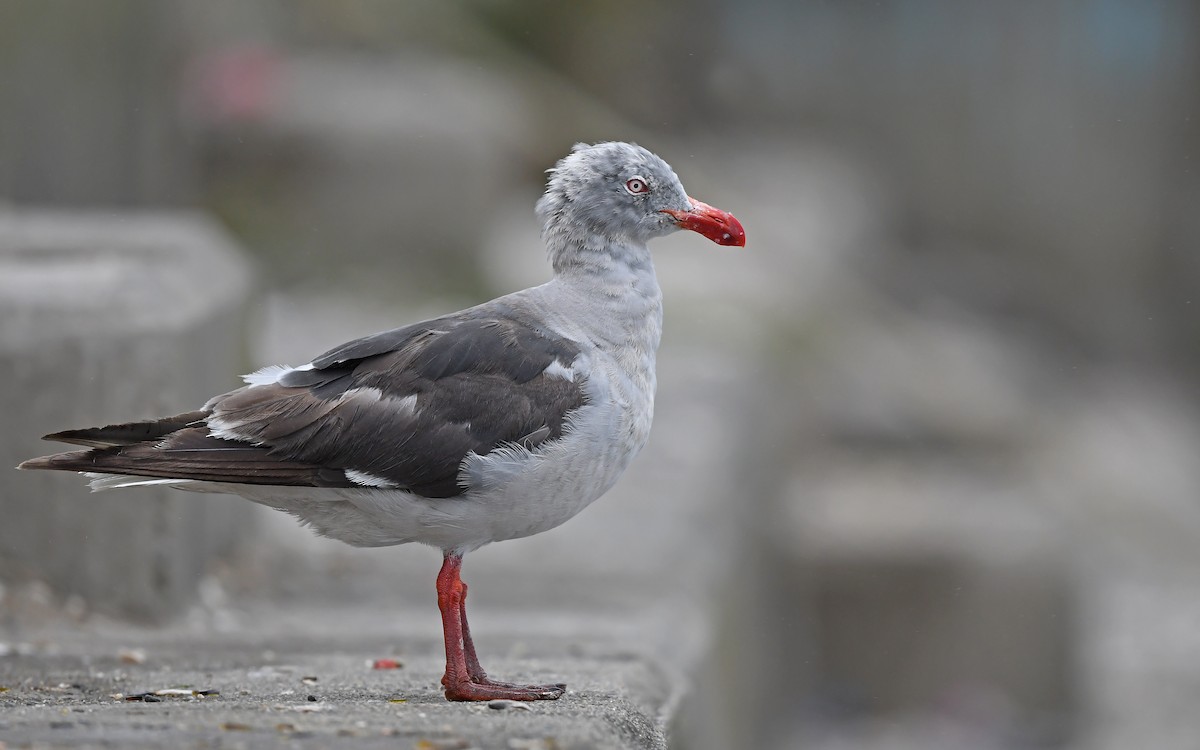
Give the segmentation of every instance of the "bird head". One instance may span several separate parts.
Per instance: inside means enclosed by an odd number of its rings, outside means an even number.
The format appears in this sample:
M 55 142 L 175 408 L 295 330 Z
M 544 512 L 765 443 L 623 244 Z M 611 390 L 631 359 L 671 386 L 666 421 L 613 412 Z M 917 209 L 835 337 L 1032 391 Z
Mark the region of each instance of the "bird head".
M 745 246 L 745 232 L 739 221 L 729 213 L 689 197 L 671 167 L 658 156 L 637 145 L 619 142 L 606 142 L 593 145 L 579 144 L 551 170 L 546 192 L 538 204 L 538 213 L 548 230 L 582 231 L 616 241 L 630 241 L 638 243 L 681 229 L 695 231 L 721 245 Z

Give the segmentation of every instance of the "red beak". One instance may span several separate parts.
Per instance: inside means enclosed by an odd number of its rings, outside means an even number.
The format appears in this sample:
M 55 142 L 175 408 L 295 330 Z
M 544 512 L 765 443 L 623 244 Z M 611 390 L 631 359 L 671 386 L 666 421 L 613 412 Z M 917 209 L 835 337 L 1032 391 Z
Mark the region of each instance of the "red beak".
M 697 232 L 720 245 L 744 247 L 745 243 L 745 231 L 742 225 L 732 214 L 689 197 L 692 206 L 691 210 L 683 211 L 664 208 L 663 212 L 671 216 L 680 228 Z

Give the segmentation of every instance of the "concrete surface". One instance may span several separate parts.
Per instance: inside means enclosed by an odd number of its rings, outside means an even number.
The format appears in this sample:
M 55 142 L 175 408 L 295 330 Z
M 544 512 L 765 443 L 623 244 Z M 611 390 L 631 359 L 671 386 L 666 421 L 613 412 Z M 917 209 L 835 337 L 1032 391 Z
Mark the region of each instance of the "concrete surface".
M 518 679 L 563 678 L 573 687 L 562 700 L 527 707 L 447 703 L 437 683 L 442 667 L 439 639 L 414 634 L 437 615 L 431 600 L 421 611 L 386 608 L 317 609 L 289 614 L 304 617 L 300 630 L 275 608 L 254 615 L 254 624 L 220 633 L 184 623 L 172 630 L 141 631 L 124 626 L 89 626 L 87 634 L 47 633 L 31 654 L 13 653 L 0 660 L 0 738 L 10 747 L 202 747 L 615 748 L 664 747 L 661 713 L 670 694 L 670 679 L 656 671 L 652 662 L 609 647 L 595 647 L 609 636 L 570 625 L 571 636 L 540 636 L 536 642 L 514 641 L 489 660 L 492 671 Z M 162 697 L 160 702 L 131 701 L 128 697 L 156 690 L 182 687 L 221 692 L 207 697 Z M 372 662 L 379 657 L 397 658 L 400 669 L 372 669 Z M 498 639 L 488 635 L 480 645 L 493 653 Z M 495 630 L 492 618 L 484 617 L 477 623 L 485 630 Z M 130 653 L 132 643 L 146 655 L 142 664 Z
M 17 472 L 10 469 L 22 460 L 66 448 L 38 440 L 45 433 L 180 412 L 192 408 L 228 382 L 229 373 L 241 369 L 244 306 L 250 289 L 250 271 L 224 232 L 196 215 L 118 212 L 94 214 L 15 209 L 0 211 L 0 369 L 6 376 L 0 395 L 0 518 L 0 579 L 10 584 L 31 579 L 46 581 L 59 593 L 80 595 L 92 609 L 142 618 L 164 617 L 189 602 L 213 557 L 226 553 L 246 530 L 248 509 L 222 500 L 208 505 L 189 504 L 163 490 L 149 492 L 135 506 L 110 495 L 92 496 L 79 477 L 53 472 Z

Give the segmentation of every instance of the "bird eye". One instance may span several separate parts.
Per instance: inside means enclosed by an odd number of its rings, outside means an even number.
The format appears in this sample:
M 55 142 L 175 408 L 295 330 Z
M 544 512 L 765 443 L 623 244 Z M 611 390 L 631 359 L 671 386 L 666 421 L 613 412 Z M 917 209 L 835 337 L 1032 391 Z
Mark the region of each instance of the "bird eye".
M 643 177 L 635 176 L 625 182 L 625 189 L 631 194 L 640 194 L 648 192 L 649 188 Z

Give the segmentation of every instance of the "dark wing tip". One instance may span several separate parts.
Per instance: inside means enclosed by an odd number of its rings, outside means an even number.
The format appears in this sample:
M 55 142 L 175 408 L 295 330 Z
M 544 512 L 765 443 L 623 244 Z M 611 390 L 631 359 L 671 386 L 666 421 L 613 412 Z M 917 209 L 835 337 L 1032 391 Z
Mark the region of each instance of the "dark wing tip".
M 85 436 L 88 430 L 65 430 L 42 436 L 42 440 L 93 447 L 103 447 L 108 444 L 106 443 L 92 439 L 87 439 Z
M 208 416 L 208 412 L 200 410 L 157 419 L 109 425 L 102 427 L 95 427 L 66 430 L 45 435 L 44 440 L 80 445 L 90 448 L 101 448 L 128 445 L 151 441 L 156 441 L 179 430 L 202 421 Z

